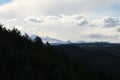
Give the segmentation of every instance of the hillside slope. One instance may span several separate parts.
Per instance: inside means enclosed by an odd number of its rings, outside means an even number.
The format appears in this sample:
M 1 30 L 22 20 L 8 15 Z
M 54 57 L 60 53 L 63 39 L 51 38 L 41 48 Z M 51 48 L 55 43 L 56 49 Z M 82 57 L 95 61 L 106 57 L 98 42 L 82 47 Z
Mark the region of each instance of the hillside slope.
M 67 55 L 73 60 L 80 61 L 84 61 L 90 64 L 95 71 L 97 70 L 98 71 L 103 71 L 109 74 L 119 74 L 120 72 L 120 68 L 119 70 L 120 66 L 120 44 L 116 44 L 104 43 L 84 43 L 80 44 L 73 44 L 63 45 L 59 45 L 54 47 L 57 51 L 61 52 L 66 55 Z

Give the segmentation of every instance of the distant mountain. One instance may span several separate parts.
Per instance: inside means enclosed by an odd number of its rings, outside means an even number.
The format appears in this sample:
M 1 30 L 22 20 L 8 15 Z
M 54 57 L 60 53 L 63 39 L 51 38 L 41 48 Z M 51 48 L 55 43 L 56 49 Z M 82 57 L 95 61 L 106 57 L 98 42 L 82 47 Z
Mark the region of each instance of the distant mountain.
M 46 42 L 53 43 L 57 43 L 55 44 L 59 43 L 57 44 L 63 44 L 64 42 L 64 41 L 57 39 L 49 37 L 42 37 L 43 42 L 46 43 Z
M 55 38 L 49 37 L 41 37 L 41 38 L 43 42 L 44 43 L 48 42 L 52 45 L 58 45 L 71 44 L 75 44 L 79 45 L 80 43 L 80 46 L 87 46 L 91 47 L 89 46 L 96 47 L 104 47 L 102 46 L 106 47 L 109 46 L 113 46 L 113 44 L 115 44 L 115 43 L 112 43 L 111 44 L 108 42 L 93 42 L 79 41 L 73 42 L 69 40 L 67 41 L 63 41 Z M 30 37 L 33 41 L 37 35 L 30 35 Z M 118 44 L 116 43 L 116 45 L 115 46 Z
M 43 42 L 44 43 L 48 42 L 52 45 L 56 45 L 67 44 L 72 44 L 73 42 L 69 40 L 67 41 L 63 41 L 55 38 L 47 37 L 41 37 L 41 38 Z M 30 37 L 33 41 L 37 35 L 31 35 Z
M 33 40 L 38 36 L 36 35 L 33 34 L 33 35 L 28 36 Z

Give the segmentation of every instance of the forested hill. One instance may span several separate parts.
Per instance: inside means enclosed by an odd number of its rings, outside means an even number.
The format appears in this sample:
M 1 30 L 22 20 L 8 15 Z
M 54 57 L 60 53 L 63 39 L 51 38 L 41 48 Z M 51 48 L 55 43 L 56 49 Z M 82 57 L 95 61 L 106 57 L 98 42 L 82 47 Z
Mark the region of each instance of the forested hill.
M 83 43 L 81 44 L 74 44 L 60 45 L 53 47 L 58 51 L 64 53 L 64 54 L 69 56 L 72 59 L 78 61 L 85 61 L 91 65 L 93 69 L 93 70 L 98 71 L 103 71 L 107 73 L 108 74 L 117 75 L 115 74 L 120 74 L 120 44 L 103 43 Z
M 88 63 L 87 63 L 83 61 L 75 61 L 71 59 L 65 54 L 59 52 L 52 47 L 49 43 L 43 44 L 41 38 L 37 37 L 33 40 L 29 39 L 29 37 L 27 34 L 23 35 L 21 35 L 20 31 L 14 28 L 13 30 L 6 29 L 6 28 L 1 25 L 0 26 L 0 71 L 1 75 L 0 80 L 120 80 L 119 74 L 117 75 L 109 75 L 103 72 L 104 71 L 98 72 L 94 72 Z

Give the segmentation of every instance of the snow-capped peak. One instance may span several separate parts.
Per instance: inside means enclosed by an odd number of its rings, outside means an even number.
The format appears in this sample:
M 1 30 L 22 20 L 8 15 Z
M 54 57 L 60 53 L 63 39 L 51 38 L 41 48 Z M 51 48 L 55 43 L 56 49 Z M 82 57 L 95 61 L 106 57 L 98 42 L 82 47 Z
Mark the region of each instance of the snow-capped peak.
M 44 43 L 48 42 L 51 43 L 57 43 L 61 44 L 65 42 L 64 41 L 53 38 L 49 37 L 43 37 L 41 38 Z
M 69 40 L 67 41 L 63 41 L 55 38 L 47 37 L 41 37 L 41 38 L 43 42 L 43 43 L 47 43 L 48 42 L 53 45 L 66 44 L 79 43 L 85 43 L 85 41 L 83 41 L 73 42 Z M 37 35 L 31 35 L 30 37 L 33 41 L 35 39 Z
M 47 43 L 48 42 L 52 44 L 62 44 L 66 42 L 63 41 L 55 38 L 47 37 L 41 37 L 41 38 L 43 42 L 43 43 Z M 35 39 L 37 35 L 31 35 L 30 37 L 33 41 Z

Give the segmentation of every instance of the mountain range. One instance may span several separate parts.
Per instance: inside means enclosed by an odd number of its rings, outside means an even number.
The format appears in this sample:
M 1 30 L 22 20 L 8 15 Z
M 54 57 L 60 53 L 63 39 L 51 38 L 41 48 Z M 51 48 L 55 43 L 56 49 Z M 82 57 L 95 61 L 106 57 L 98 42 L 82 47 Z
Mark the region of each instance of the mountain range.
M 73 42 L 69 40 L 65 41 L 54 38 L 50 37 L 41 37 L 41 38 L 43 42 L 43 43 L 47 43 L 48 41 L 51 45 L 55 45 L 66 44 L 72 44 L 77 43 L 75 44 L 84 43 L 88 43 L 84 41 L 79 41 Z M 37 35 L 30 35 L 30 37 L 33 41 Z

